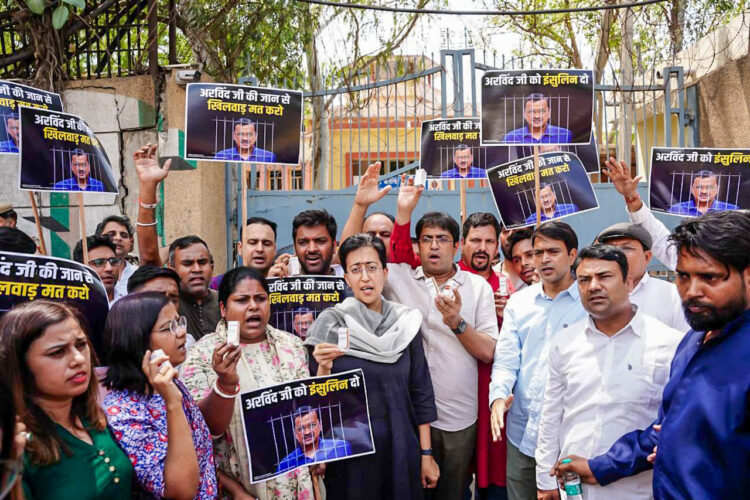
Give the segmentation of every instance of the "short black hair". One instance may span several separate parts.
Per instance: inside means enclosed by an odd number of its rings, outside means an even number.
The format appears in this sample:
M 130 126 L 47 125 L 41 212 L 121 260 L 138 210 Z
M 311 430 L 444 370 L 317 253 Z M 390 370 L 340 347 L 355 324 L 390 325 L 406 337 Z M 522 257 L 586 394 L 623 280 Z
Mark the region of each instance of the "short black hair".
M 1 217 L 5 219 L 11 219 L 15 221 L 17 221 L 18 215 L 17 217 L 17 212 L 13 209 L 11 209 L 0 214 L 0 218 Z
M 484 212 L 478 212 L 469 215 L 464 222 L 462 230 L 463 239 L 467 238 L 470 229 L 477 227 L 492 226 L 494 229 L 496 234 L 496 238 L 499 238 L 501 227 L 495 216 L 493 214 Z
M 568 254 L 574 249 L 578 249 L 578 239 L 576 234 L 572 227 L 566 223 L 557 221 L 549 221 L 540 225 L 533 233 L 531 237 L 532 245 L 533 245 L 537 236 L 542 236 L 554 240 L 563 241 L 566 247 Z
M 315 413 L 317 414 L 316 410 L 312 407 L 308 405 L 304 405 L 299 407 L 294 410 L 293 415 L 293 420 L 294 420 L 310 413 Z
M 502 250 L 506 260 L 512 261 L 513 257 L 513 249 L 518 243 L 527 239 L 532 240 L 533 231 L 528 228 L 520 228 L 522 229 L 513 230 L 509 236 L 507 242 L 508 254 L 505 253 L 505 249 Z
M 106 247 L 111 249 L 116 255 L 116 247 L 109 238 L 99 235 L 93 235 L 86 238 L 88 252 L 99 247 Z M 73 254 L 73 259 L 74 261 L 88 265 L 88 263 L 83 261 L 83 248 L 82 244 L 83 240 L 79 240 L 74 249 Z
M 168 264 L 174 268 L 175 262 L 175 258 L 177 250 L 182 250 L 196 244 L 201 244 L 208 250 L 211 261 L 213 263 L 213 258 L 206 242 L 196 235 L 190 235 L 188 236 L 184 236 L 176 239 L 170 244 L 168 254 Z
M 113 222 L 117 223 L 125 227 L 130 237 L 132 238 L 134 233 L 133 228 L 129 219 L 127 216 L 110 215 L 104 218 L 97 226 L 95 232 L 96 235 L 102 235 L 103 231 L 105 227 L 108 223 Z
M 145 352 L 149 349 L 151 333 L 163 308 L 170 303 L 166 296 L 159 292 L 142 292 L 124 296 L 114 303 L 108 314 L 103 335 L 104 357 L 109 368 L 103 385 L 112 390 L 126 390 L 138 393 L 151 393 L 152 389 L 142 369 L 142 363 Z
M 573 272 L 575 273 L 581 262 L 585 259 L 591 259 L 617 262 L 622 274 L 623 282 L 627 280 L 628 270 L 628 264 L 626 254 L 620 249 L 612 245 L 600 244 L 593 244 L 583 248 L 577 255 L 573 265 Z
M 678 254 L 684 251 L 690 255 L 701 258 L 706 255 L 727 266 L 742 272 L 750 265 L 750 212 L 746 210 L 732 210 L 728 211 L 710 212 L 704 215 L 684 221 L 675 228 L 669 238 L 670 243 L 676 247 Z
M 469 152 L 472 152 L 472 148 L 468 145 L 464 144 L 459 144 L 459 145 L 455 147 L 454 152 L 455 155 L 455 152 L 463 150 L 469 150 Z
M 448 231 L 452 236 L 454 243 L 458 242 L 460 238 L 459 226 L 456 220 L 447 213 L 434 211 L 426 213 L 417 223 L 415 229 L 417 239 L 421 238 L 421 234 L 424 227 L 436 227 Z
M 300 226 L 313 227 L 320 225 L 324 225 L 326 228 L 332 241 L 336 241 L 337 227 L 335 218 L 326 210 L 311 209 L 301 212 L 295 216 L 292 223 L 293 241 L 296 241 L 296 237 L 297 231 Z
M 253 224 L 261 224 L 269 226 L 272 230 L 274 235 L 274 241 L 277 237 L 277 224 L 274 222 L 262 217 L 251 217 L 246 220 L 245 226 Z M 241 237 L 243 236 L 244 226 L 240 229 L 241 233 Z
M 86 156 L 88 159 L 88 154 L 84 149 L 80 148 L 76 148 L 70 151 L 70 156 Z
M 716 178 L 718 183 L 719 178 L 719 174 L 710 170 L 704 169 L 693 174 L 693 181 L 698 178 L 701 178 L 712 177 Z
M 26 254 L 34 254 L 37 250 L 37 245 L 27 234 L 15 227 L 5 227 L 0 227 L 0 251 L 12 252 Z
M 255 131 L 257 132 L 257 127 L 255 122 L 247 118 L 242 117 L 236 120 L 234 124 L 233 129 L 234 129 L 238 126 L 252 125 Z
M 228 298 L 235 290 L 238 284 L 246 279 L 250 279 L 259 282 L 268 295 L 270 295 L 270 289 L 266 279 L 257 269 L 242 266 L 231 269 L 224 275 L 219 286 L 218 295 L 218 300 L 220 304 L 226 305 Z
M 380 211 L 376 211 L 369 214 L 365 217 L 365 221 L 372 216 L 379 215 L 385 216 L 387 218 L 393 223 L 395 224 L 395 218 L 392 214 L 385 212 Z
M 338 252 L 340 263 L 346 273 L 347 269 L 347 258 L 350 253 L 360 248 L 370 247 L 375 249 L 383 268 L 385 268 L 387 264 L 386 250 L 383 242 L 380 238 L 367 233 L 361 233 L 348 237 L 341 245 Z
M 144 265 L 136 269 L 129 278 L 127 284 L 127 290 L 129 294 L 136 292 L 148 282 L 157 278 L 166 278 L 174 280 L 178 287 L 180 283 L 180 277 L 172 268 L 160 267 L 148 265 Z
M 17 112 L 11 112 L 8 116 L 7 114 L 5 120 L 7 124 L 7 121 L 12 119 L 15 120 L 20 120 L 19 115 Z
M 547 102 L 549 106 L 549 97 L 539 92 L 533 92 L 529 94 L 524 98 L 524 106 L 529 102 L 533 102 L 543 100 L 543 101 L 547 101 Z

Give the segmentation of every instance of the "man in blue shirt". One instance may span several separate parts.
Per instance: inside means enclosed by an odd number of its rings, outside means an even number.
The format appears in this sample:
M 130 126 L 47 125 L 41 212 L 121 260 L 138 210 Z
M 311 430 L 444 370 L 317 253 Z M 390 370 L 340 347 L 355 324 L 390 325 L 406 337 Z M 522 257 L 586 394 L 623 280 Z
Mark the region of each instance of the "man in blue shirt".
M 269 151 L 256 147 L 257 135 L 256 125 L 250 120 L 245 118 L 241 118 L 234 124 L 233 139 L 235 145 L 233 148 L 225 149 L 216 153 L 215 159 L 228 161 L 247 162 L 272 163 L 277 162 L 277 158 L 275 154 Z
M 546 381 L 546 355 L 552 338 L 583 318 L 585 313 L 580 300 L 579 289 L 570 270 L 577 256 L 578 238 L 572 228 L 563 222 L 551 221 L 543 224 L 531 235 L 534 252 L 534 263 L 541 280 L 511 295 L 504 310 L 503 323 L 495 349 L 490 388 L 491 422 L 493 440 L 499 439 L 505 423 L 505 412 L 509 410 L 507 418 L 507 491 L 509 500 L 526 500 L 537 496 L 535 450 Z
M 348 456 L 352 454 L 351 444 L 347 441 L 334 439 L 325 439 L 320 437 L 322 430 L 317 411 L 309 406 L 302 406 L 294 412 L 294 436 L 299 446 L 278 464 L 277 472 L 283 472 L 310 463 L 323 462 Z
M 549 124 L 550 115 L 549 98 L 540 93 L 532 93 L 526 97 L 524 108 L 524 119 L 526 122 L 526 126 L 508 132 L 504 137 L 502 142 L 507 143 L 530 144 L 567 144 L 572 143 L 572 132 L 565 128 L 556 126 Z
M 697 216 L 710 212 L 728 210 L 735 210 L 739 208 L 737 205 L 719 201 L 716 198 L 719 192 L 719 180 L 717 174 L 708 170 L 701 170 L 695 174 L 692 181 L 690 191 L 691 197 L 688 201 L 672 205 L 667 212 L 678 215 Z
M 473 166 L 473 156 L 472 149 L 465 144 L 461 144 L 455 148 L 453 158 L 455 167 L 441 174 L 440 178 L 459 179 L 481 179 L 485 178 L 485 169 L 483 169 Z
M 83 149 L 74 149 L 70 155 L 70 166 L 73 177 L 54 183 L 53 190 L 72 191 L 104 192 L 105 188 L 102 182 L 90 176 L 91 170 L 88 155 Z
M 574 204 L 558 204 L 556 201 L 556 196 L 552 185 L 547 183 L 542 183 L 540 187 L 541 217 L 542 222 L 552 219 L 575 213 L 580 209 Z M 526 219 L 526 224 L 536 224 L 536 213 L 534 213 Z
M 20 121 L 17 113 L 12 113 L 5 118 L 5 126 L 8 138 L 8 140 L 0 142 L 0 153 L 19 153 L 18 144 L 18 138 L 20 127 Z
M 750 488 L 750 405 L 750 371 L 746 368 L 750 355 L 750 215 L 743 211 L 714 212 L 681 223 L 669 238 L 678 251 L 677 285 L 688 322 L 692 327 L 678 347 L 672 363 L 670 378 L 663 392 L 661 406 L 653 426 L 625 434 L 604 454 L 589 460 L 574 456 L 569 464 L 558 462 L 553 470 L 559 475 L 568 470 L 577 471 L 584 483 L 605 485 L 653 467 L 653 491 L 655 499 L 727 499 L 746 498 Z

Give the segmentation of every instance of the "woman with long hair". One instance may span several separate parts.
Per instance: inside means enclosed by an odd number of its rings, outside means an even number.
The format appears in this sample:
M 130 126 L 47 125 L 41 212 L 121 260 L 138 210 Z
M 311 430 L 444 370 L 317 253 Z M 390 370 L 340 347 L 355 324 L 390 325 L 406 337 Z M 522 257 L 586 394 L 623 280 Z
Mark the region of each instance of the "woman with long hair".
M 131 498 L 132 465 L 108 429 L 105 416 L 97 401 L 97 381 L 93 374 L 94 356 L 92 346 L 73 309 L 61 303 L 39 300 L 23 304 L 8 312 L 0 322 L 0 369 L 3 377 L 12 388 L 17 412 L 30 434 L 23 457 L 23 488 L 26 499 L 76 499 L 127 500 Z
M 221 435 L 214 445 L 220 482 L 233 498 L 247 498 L 249 494 L 261 500 L 312 499 L 312 480 L 307 468 L 299 469 L 258 484 L 251 484 L 249 458 L 246 452 L 244 430 L 240 400 L 237 396 L 241 390 L 246 391 L 308 377 L 307 355 L 300 339 L 286 332 L 275 329 L 268 324 L 270 317 L 269 287 L 264 277 L 256 270 L 241 266 L 225 273 L 219 288 L 219 300 L 222 319 L 214 333 L 202 337 L 191 349 L 185 362 L 180 368 L 181 376 L 196 400 L 201 400 L 211 393 L 217 377 L 211 366 L 212 351 L 219 345 L 227 341 L 227 322 L 235 321 L 239 323 L 240 360 L 236 367 L 240 385 L 229 392 L 223 389 L 221 395 L 232 404 L 228 407 L 201 406 L 207 418 L 219 420 L 229 416 L 228 426 L 220 432 L 212 430 L 214 435 Z
M 176 366 L 183 362 L 186 356 L 186 320 L 164 294 L 157 292 L 144 292 L 125 296 L 114 304 L 108 315 L 104 333 L 104 347 L 108 357 L 108 371 L 104 384 L 110 391 L 104 398 L 103 407 L 116 438 L 134 465 L 140 498 L 211 499 L 218 495 L 210 431 L 200 410 L 177 375 Z

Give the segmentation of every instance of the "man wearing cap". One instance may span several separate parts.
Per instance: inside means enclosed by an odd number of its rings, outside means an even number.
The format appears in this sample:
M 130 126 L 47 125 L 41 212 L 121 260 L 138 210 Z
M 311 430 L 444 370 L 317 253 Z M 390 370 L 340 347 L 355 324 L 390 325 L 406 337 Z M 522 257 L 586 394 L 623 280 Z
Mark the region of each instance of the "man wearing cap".
M 0 227 L 16 227 L 17 221 L 17 213 L 15 212 L 11 203 L 0 203 Z
M 652 238 L 648 231 L 640 225 L 629 223 L 617 223 L 603 230 L 597 237 L 597 242 L 614 246 L 623 251 L 627 258 L 629 271 L 629 276 L 633 282 L 633 288 L 630 294 L 630 300 L 642 313 L 655 317 L 672 328 L 682 332 L 687 332 L 689 328 L 684 315 L 679 295 L 674 284 L 662 279 L 652 278 L 647 271 L 647 267 L 652 257 Z

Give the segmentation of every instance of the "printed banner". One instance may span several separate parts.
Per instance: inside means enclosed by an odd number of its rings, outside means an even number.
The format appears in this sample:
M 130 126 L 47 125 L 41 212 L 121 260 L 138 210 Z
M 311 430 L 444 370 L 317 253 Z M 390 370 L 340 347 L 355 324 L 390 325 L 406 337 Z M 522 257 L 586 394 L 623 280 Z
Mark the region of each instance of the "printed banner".
M 61 258 L 6 252 L 0 252 L 0 316 L 18 304 L 39 299 L 66 302 L 80 311 L 80 318 L 87 323 L 92 341 L 97 352 L 101 352 L 100 341 L 109 308 L 106 290 L 95 272 L 82 264 Z
M 479 128 L 479 118 L 469 118 L 459 119 L 455 118 L 431 120 L 422 122 L 420 165 L 427 173 L 428 179 L 486 179 L 486 149 L 480 147 Z
M 2 120 L 2 126 L 0 126 L 0 154 L 18 154 L 20 142 L 20 124 L 19 107 L 23 106 L 62 112 L 63 108 L 61 98 L 58 94 L 11 82 L 0 80 L 0 116 Z
M 276 328 L 293 334 L 305 340 L 308 329 L 320 312 L 341 302 L 352 294 L 343 277 L 321 276 L 295 276 L 282 278 L 267 278 L 270 290 L 271 314 L 269 324 Z
M 21 190 L 66 192 L 91 192 L 118 193 L 118 185 L 109 160 L 102 146 L 84 120 L 75 115 L 32 108 L 20 107 L 21 126 L 21 144 L 19 186 Z
M 250 461 L 251 483 L 257 483 L 304 466 L 361 456 L 375 452 L 371 428 L 365 381 L 363 370 L 359 369 L 326 376 L 309 378 L 246 392 L 240 395 L 245 429 L 245 443 Z
M 698 216 L 708 212 L 742 209 L 750 209 L 750 149 L 670 148 L 652 148 L 652 156 L 649 199 L 650 207 L 653 211 L 686 217 Z
M 589 144 L 583 145 L 558 145 L 540 144 L 540 153 L 559 152 L 566 152 L 575 154 L 580 160 L 588 174 L 598 174 L 601 170 L 599 151 L 596 144 L 594 135 L 593 133 Z M 532 156 L 533 156 L 534 145 L 519 145 L 514 146 L 491 148 L 494 149 L 507 149 L 509 152 L 507 161 L 511 161 Z
M 489 71 L 482 77 L 481 130 L 481 145 L 542 144 L 572 144 L 585 145 L 590 143 L 592 127 L 593 107 L 593 72 L 589 70 L 571 69 L 510 70 Z
M 592 185 L 580 160 L 574 153 L 543 153 L 539 157 L 541 221 L 556 219 L 598 208 L 598 202 Z M 499 213 L 505 227 L 511 229 L 534 225 L 536 220 L 534 160 L 533 156 L 496 166 L 488 169 L 488 176 L 494 199 Z
M 299 161 L 302 117 L 302 92 L 289 90 L 226 84 L 192 83 L 187 85 L 185 140 L 185 158 L 189 160 L 210 160 L 228 162 L 269 163 L 298 165 Z

